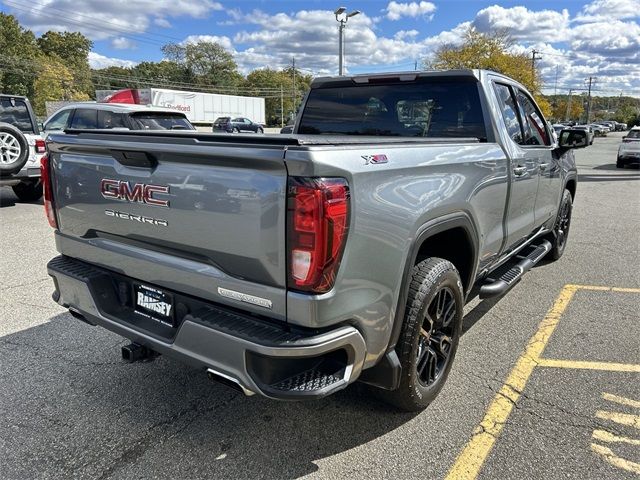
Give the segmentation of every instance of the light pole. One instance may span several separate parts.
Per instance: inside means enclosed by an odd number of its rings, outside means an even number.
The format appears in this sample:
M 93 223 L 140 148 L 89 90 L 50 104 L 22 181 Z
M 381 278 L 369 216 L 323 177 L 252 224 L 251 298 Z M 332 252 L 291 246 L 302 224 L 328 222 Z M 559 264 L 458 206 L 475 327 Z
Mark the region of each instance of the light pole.
M 355 10 L 345 15 L 346 9 L 345 7 L 338 7 L 334 12 L 336 20 L 339 22 L 339 75 L 342 77 L 344 68 L 344 30 L 346 26 L 348 19 L 361 13 L 359 10 Z

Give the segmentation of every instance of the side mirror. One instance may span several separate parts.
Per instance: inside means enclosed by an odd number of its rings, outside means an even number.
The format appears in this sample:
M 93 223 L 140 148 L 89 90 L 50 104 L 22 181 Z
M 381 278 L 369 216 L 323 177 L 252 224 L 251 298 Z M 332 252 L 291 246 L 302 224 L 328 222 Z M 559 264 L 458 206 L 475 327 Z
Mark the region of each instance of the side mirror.
M 38 122 L 38 124 L 39 130 L 43 131 L 44 129 L 44 124 L 42 122 Z
M 622 138 L 623 140 L 627 139 L 627 136 L 623 136 Z
M 583 148 L 588 146 L 588 133 L 586 130 L 574 129 L 563 129 L 560 133 L 558 141 L 558 146 L 561 148 L 571 149 L 572 148 Z

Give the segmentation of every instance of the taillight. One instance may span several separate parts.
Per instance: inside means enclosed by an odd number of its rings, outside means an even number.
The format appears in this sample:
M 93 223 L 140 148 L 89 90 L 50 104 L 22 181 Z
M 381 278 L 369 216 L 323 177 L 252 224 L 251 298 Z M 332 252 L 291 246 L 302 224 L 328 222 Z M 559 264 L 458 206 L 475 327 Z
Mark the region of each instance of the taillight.
M 37 139 L 36 141 L 35 139 L 35 147 L 36 153 L 40 154 L 46 152 L 46 148 L 45 141 L 41 139 Z
M 316 293 L 328 292 L 333 286 L 345 245 L 349 220 L 349 189 L 346 180 L 339 178 L 314 178 L 290 177 L 288 187 L 288 220 L 289 288 Z
M 49 158 L 46 153 L 41 159 L 41 180 L 43 187 L 44 205 L 46 216 L 51 227 L 58 228 L 54 207 L 50 170 Z

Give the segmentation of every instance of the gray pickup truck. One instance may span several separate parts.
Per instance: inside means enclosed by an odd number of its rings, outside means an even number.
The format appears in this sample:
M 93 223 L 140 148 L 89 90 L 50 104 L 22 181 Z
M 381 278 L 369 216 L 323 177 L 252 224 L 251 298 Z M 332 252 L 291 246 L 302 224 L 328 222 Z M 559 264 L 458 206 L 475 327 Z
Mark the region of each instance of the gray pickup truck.
M 529 92 L 509 78 L 488 71 L 449 71 L 322 78 L 313 81 L 291 135 L 228 136 L 189 132 L 68 131 L 48 137 L 48 155 L 43 162 L 46 210 L 60 255 L 47 264 L 55 285 L 54 300 L 87 324 L 102 326 L 133 341 L 121 351 L 130 362 L 161 354 L 175 357 L 207 372 L 214 379 L 246 392 L 278 399 L 320 398 L 359 380 L 393 404 L 410 411 L 426 407 L 443 387 L 461 336 L 463 306 L 470 298 L 502 295 L 544 256 L 558 260 L 566 245 L 577 178 L 572 148 L 587 146 L 586 131 L 563 130 L 556 141 Z

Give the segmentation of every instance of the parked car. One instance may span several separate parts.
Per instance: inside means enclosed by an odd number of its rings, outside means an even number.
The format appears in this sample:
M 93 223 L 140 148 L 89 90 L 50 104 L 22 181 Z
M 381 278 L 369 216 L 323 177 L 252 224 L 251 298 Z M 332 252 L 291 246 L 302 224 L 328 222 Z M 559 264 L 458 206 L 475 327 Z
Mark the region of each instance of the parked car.
M 216 135 L 189 132 L 142 134 L 131 131 L 76 132 L 52 135 L 43 164 L 49 201 L 45 204 L 60 255 L 47 264 L 55 286 L 53 299 L 81 320 L 132 339 L 121 351 L 125 361 L 148 360 L 159 353 L 186 361 L 215 379 L 245 392 L 282 400 L 322 398 L 358 380 L 378 388 L 379 395 L 403 410 L 420 410 L 434 400 L 448 376 L 462 333 L 464 304 L 478 293 L 482 299 L 504 294 L 543 258 L 560 259 L 567 244 L 578 177 L 572 149 L 588 145 L 586 130 L 564 129 L 555 143 L 541 110 L 524 86 L 503 75 L 479 69 L 315 78 L 301 108 L 293 135 L 263 137 Z M 65 187 L 76 182 L 76 167 L 92 177 L 83 189 L 87 197 L 66 198 Z M 516 309 L 528 301 L 520 297 Z
M 26 97 L 0 94 L 0 186 L 11 186 L 19 200 L 27 202 L 35 201 L 41 198 L 43 191 L 40 179 L 40 161 L 45 151 L 45 142 L 41 136 L 38 124 L 30 102 Z
M 264 133 L 264 129 L 262 125 L 254 122 L 247 118 L 243 117 L 238 117 L 234 118 L 230 117 L 219 117 L 214 121 L 212 129 L 213 132 L 223 132 L 232 133 L 249 132 L 262 134 Z
M 563 129 L 572 128 L 563 124 L 553 124 L 552 127 L 556 134 L 558 136 Z
M 588 144 L 591 145 L 593 144 L 595 135 L 593 128 L 589 125 L 574 125 L 574 126 L 570 128 L 577 129 L 578 129 L 587 131 L 588 135 L 588 140 L 589 140 Z
M 640 126 L 638 127 L 633 127 L 623 139 L 623 141 L 619 147 L 616 164 L 617 168 L 622 168 L 630 164 L 640 164 Z
M 184 113 L 161 107 L 131 104 L 83 102 L 64 106 L 44 122 L 43 128 L 45 135 L 67 129 L 106 129 L 129 130 L 195 130 Z
M 288 124 L 281 128 L 280 133 L 281 134 L 290 134 L 292 133 L 294 128 L 294 124 L 292 123 L 290 124 Z
M 592 129 L 594 133 L 595 136 L 607 136 L 607 133 L 611 130 L 606 126 L 595 123 L 589 125 Z

